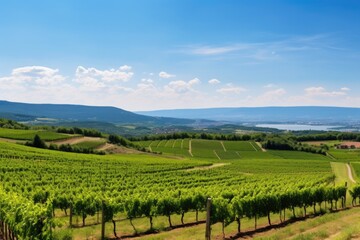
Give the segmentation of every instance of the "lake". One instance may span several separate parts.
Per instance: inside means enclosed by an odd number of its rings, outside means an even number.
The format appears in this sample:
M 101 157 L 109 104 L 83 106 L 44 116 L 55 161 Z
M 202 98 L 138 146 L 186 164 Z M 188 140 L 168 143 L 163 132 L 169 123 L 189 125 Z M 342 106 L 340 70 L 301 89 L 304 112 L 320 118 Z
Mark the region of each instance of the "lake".
M 299 124 L 257 124 L 256 127 L 274 128 L 282 130 L 298 131 L 305 130 L 312 130 L 327 131 L 334 130 L 331 128 L 335 128 L 340 127 L 342 126 L 328 125 L 317 125 Z

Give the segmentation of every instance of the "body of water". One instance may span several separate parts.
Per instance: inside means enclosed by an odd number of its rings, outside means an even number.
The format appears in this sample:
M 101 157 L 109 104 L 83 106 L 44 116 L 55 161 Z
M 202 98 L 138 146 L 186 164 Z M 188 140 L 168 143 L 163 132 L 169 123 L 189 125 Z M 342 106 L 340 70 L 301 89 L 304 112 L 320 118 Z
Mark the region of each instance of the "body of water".
M 256 127 L 274 128 L 282 130 L 298 131 L 305 130 L 312 130 L 327 131 L 334 130 L 331 128 L 335 128 L 340 127 L 342 126 L 328 125 L 316 125 L 298 124 L 257 124 Z

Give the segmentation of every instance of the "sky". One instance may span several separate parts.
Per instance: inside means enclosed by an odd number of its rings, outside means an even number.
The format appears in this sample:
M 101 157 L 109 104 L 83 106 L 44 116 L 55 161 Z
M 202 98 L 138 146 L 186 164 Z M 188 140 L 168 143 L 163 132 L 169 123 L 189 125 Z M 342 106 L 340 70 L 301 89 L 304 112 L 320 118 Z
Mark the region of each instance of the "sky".
M 290 1 L 272 0 L 82 0 L 43 1 L 37 0 L 0 0 L 0 99 L 19 102 L 77 104 L 104 106 L 114 106 L 132 111 L 163 109 L 227 107 L 280 106 L 335 106 L 360 107 L 360 0 L 294 0 Z

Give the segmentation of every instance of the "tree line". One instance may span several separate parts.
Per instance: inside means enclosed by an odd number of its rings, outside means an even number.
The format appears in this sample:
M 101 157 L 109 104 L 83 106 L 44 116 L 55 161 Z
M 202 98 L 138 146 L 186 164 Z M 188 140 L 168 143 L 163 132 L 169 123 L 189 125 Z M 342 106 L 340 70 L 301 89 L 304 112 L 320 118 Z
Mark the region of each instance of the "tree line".
M 93 129 L 84 129 L 76 127 L 67 128 L 63 127 L 58 127 L 57 129 L 56 127 L 56 132 L 60 133 L 71 134 L 77 134 L 90 137 L 103 137 L 102 133 L 100 131 Z
M 55 145 L 57 144 L 52 143 L 48 145 L 41 139 L 39 135 L 36 134 L 33 139 L 32 141 L 27 141 L 25 144 L 25 145 L 38 148 L 53 150 L 61 151 L 66 152 L 71 152 L 89 154 L 96 154 L 103 155 L 106 153 L 103 151 L 99 151 L 89 148 L 84 148 L 67 144 Z
M 317 146 L 313 146 L 299 142 L 295 141 L 290 138 L 283 137 L 279 136 L 272 136 L 267 138 L 261 143 L 263 148 L 268 149 L 279 150 L 283 150 L 300 151 L 314 153 L 319 154 L 326 155 L 326 150 L 328 150 L 327 146 L 326 145 L 318 147 Z

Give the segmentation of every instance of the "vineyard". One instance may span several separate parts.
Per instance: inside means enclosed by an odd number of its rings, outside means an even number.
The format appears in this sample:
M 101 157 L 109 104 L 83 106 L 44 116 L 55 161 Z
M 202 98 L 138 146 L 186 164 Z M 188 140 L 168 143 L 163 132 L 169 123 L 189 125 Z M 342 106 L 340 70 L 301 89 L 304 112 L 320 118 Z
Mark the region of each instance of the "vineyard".
M 71 136 L 64 134 L 54 132 L 50 131 L 40 130 L 30 130 L 12 129 L 0 128 L 0 138 L 5 138 L 17 140 L 33 140 L 34 136 L 36 135 L 40 136 L 43 140 L 48 141 L 50 141 L 64 139 L 70 138 Z
M 360 192 L 356 187 L 348 191 L 343 183 L 334 186 L 334 177 L 330 162 L 339 160 L 322 155 L 302 152 L 272 150 L 264 151 L 253 141 L 218 141 L 187 139 L 177 140 L 149 141 L 139 143 L 153 152 L 163 152 L 162 155 L 145 153 L 98 156 L 100 155 L 68 153 L 34 148 L 11 143 L 0 142 L 0 217 L 2 230 L 13 239 L 100 239 L 102 228 L 107 238 L 128 237 L 166 231 L 187 226 L 194 226 L 204 224 L 206 200 L 210 196 L 213 200 L 211 218 L 214 228 L 212 233 L 214 237 L 224 234 L 235 234 L 242 231 L 243 227 L 256 229 L 260 226 L 266 225 L 296 217 L 300 217 L 342 208 L 348 203 L 357 204 L 352 200 L 360 197 Z M 355 161 L 352 165 L 356 173 L 360 170 Z M 203 239 L 204 235 L 194 235 L 193 239 Z M 232 226 L 232 232 L 226 233 L 227 225 Z

